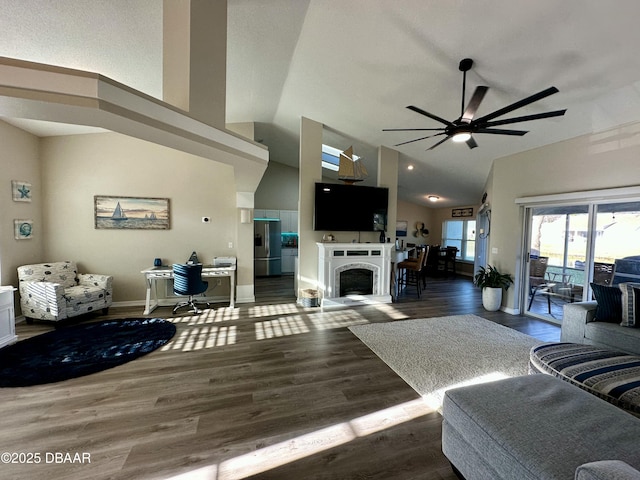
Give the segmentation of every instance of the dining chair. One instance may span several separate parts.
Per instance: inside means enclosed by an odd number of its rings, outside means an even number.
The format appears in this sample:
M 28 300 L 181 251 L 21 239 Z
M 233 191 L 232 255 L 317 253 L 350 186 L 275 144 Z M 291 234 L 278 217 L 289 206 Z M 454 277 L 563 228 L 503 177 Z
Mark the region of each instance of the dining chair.
M 456 259 L 458 251 L 459 251 L 457 247 L 453 246 L 446 246 L 441 252 L 439 259 L 439 270 L 446 276 L 448 276 L 449 272 L 453 272 L 454 278 L 456 275 Z

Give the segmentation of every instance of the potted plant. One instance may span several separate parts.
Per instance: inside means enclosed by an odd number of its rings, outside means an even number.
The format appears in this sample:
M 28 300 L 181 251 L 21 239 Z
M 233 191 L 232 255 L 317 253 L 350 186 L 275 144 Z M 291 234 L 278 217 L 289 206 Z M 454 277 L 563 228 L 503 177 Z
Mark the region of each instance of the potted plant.
M 495 311 L 499 309 L 502 301 L 502 289 L 507 290 L 513 282 L 511 275 L 507 273 L 502 273 L 490 264 L 487 268 L 481 267 L 474 277 L 474 284 L 478 287 L 482 289 L 482 299 L 484 308 L 489 311 Z

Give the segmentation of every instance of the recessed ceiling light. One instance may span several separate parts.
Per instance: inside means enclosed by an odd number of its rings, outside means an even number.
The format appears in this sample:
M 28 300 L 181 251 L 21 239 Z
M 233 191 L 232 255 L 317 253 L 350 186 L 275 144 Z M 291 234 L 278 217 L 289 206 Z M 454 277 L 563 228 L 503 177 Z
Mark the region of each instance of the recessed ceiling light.
M 432 202 L 437 202 L 439 199 L 439 197 L 435 195 L 430 195 L 426 198 Z
M 407 168 L 409 170 L 413 170 L 414 168 L 414 166 L 412 165 L 408 165 Z

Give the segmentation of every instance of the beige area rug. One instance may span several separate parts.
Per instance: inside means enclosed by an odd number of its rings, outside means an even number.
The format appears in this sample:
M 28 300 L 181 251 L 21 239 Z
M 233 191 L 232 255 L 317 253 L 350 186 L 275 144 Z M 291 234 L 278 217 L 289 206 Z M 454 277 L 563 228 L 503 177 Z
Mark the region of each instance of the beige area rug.
M 445 390 L 453 387 L 527 374 L 530 348 L 544 342 L 473 314 L 452 316 L 360 325 L 348 327 L 353 333 L 435 408 L 440 408 Z

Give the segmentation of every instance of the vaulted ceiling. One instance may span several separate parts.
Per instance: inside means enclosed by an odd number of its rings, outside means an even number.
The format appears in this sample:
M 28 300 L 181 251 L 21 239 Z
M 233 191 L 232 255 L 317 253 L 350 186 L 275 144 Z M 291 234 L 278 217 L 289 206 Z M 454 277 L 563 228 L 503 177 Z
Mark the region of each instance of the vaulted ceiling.
M 227 122 L 256 122 L 257 137 L 270 149 L 271 161 L 297 166 L 300 117 L 305 116 L 326 125 L 326 141 L 343 150 L 351 145 L 375 176 L 378 146 L 384 145 L 400 151 L 399 198 L 426 205 L 426 195 L 440 195 L 444 207 L 479 203 L 492 160 L 580 135 L 601 131 L 640 120 L 640 56 L 636 52 L 640 39 L 637 23 L 640 7 L 636 0 L 605 2 L 598 0 L 475 1 L 397 0 L 228 0 Z M 0 0 L 0 55 L 94 71 L 161 98 L 162 3 L 158 0 Z M 467 76 L 467 100 L 478 84 L 490 87 L 477 113 L 482 116 L 553 85 L 561 91 L 506 116 L 519 116 L 566 108 L 565 116 L 520 123 L 513 127 L 529 131 L 523 137 L 476 134 L 477 149 L 449 142 L 427 151 L 439 138 L 397 145 L 430 132 L 383 132 L 383 128 L 437 128 L 443 125 L 404 107 L 414 105 L 451 121 L 460 116 L 462 77 L 457 64 L 465 57 L 475 60 Z

